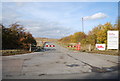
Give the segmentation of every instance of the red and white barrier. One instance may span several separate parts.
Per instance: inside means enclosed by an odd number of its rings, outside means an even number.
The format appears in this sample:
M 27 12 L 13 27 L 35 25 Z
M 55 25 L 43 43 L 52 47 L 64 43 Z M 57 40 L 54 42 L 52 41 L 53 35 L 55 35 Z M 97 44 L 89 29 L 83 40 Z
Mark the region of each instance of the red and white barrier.
M 76 50 L 80 50 L 81 48 L 80 44 L 75 45 L 77 46 L 72 46 L 72 45 L 67 47 L 71 48 L 73 48 L 71 47 L 76 48 Z
M 70 47 L 77 47 L 75 46 L 67 46 Z
M 73 46 L 69 46 L 67 47 L 71 47 Z
M 44 47 L 55 47 L 55 45 L 47 45 Z

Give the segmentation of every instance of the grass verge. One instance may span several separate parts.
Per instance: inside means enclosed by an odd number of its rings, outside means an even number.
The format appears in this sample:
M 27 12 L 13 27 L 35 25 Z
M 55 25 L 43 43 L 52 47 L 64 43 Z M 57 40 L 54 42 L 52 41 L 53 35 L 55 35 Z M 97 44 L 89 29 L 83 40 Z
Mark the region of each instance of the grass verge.
M 1 53 L 2 51 L 2 56 L 5 56 L 16 55 L 22 54 L 31 53 L 30 51 L 22 50 L 0 50 Z
M 100 54 L 111 55 L 120 56 L 120 52 L 117 52 L 117 50 L 94 50 L 90 51 L 81 49 L 82 50 L 79 50 L 79 52 L 85 52 L 93 54 Z M 75 49 L 77 48 L 71 47 L 71 48 L 66 46 L 70 45 L 68 44 L 58 42 L 57 44 L 58 44 L 70 50 L 74 50 L 78 51 L 78 50 Z
M 105 51 L 98 50 L 95 50 L 91 51 L 87 51 L 85 52 L 90 53 L 97 54 L 95 53 L 99 54 L 103 54 L 110 55 L 120 56 L 120 52 L 119 54 L 116 50 L 103 50 Z

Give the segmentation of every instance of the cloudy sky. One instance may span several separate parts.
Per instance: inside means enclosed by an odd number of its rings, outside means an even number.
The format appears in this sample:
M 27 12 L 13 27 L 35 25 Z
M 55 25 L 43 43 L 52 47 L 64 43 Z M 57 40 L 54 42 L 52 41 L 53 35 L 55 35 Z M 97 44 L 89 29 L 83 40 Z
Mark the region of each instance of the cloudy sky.
M 84 30 L 86 34 L 93 28 L 98 25 L 101 24 L 105 24 L 106 22 L 110 22 L 113 24 L 115 24 L 117 19 L 118 13 L 118 3 L 116 2 L 3 2 L 2 5 L 2 23 L 7 26 L 8 25 L 12 23 L 19 22 L 23 25 L 24 25 L 27 30 L 28 31 L 32 33 L 34 37 L 43 37 L 56 38 L 60 38 L 74 33 L 80 31 L 82 31 L 82 16 L 84 20 Z

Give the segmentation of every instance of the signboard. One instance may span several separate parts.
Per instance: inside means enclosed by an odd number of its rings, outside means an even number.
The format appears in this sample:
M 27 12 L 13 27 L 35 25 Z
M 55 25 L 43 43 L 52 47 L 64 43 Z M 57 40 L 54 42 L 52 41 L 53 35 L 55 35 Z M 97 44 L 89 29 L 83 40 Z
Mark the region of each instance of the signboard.
M 106 46 L 105 44 L 96 44 L 96 49 L 99 50 L 105 50 Z
M 107 34 L 107 49 L 118 49 L 119 45 L 119 31 L 108 31 Z

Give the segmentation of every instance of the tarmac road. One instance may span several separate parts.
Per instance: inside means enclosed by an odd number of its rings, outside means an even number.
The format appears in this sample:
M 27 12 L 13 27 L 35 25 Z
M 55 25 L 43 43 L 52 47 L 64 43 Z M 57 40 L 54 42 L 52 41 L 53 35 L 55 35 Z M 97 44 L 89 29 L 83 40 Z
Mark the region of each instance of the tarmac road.
M 118 56 L 105 55 L 99 54 L 93 54 L 82 52 L 80 52 L 69 50 L 60 46 L 56 44 L 55 45 L 55 49 L 52 49 L 40 52 L 36 52 L 27 54 L 10 56 L 3 56 L 2 63 L 3 63 L 2 68 L 3 73 L 2 76 L 3 79 L 117 79 L 118 77 Z

